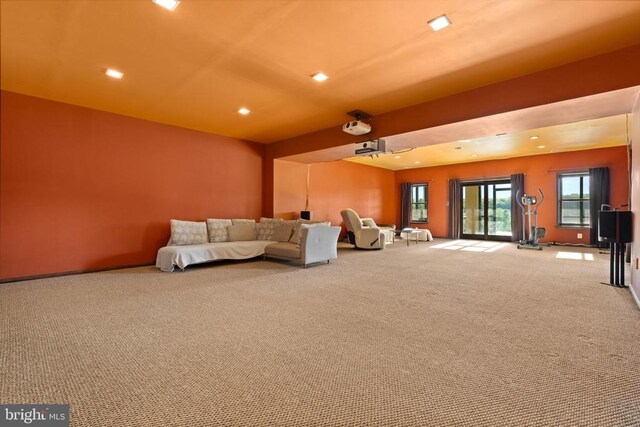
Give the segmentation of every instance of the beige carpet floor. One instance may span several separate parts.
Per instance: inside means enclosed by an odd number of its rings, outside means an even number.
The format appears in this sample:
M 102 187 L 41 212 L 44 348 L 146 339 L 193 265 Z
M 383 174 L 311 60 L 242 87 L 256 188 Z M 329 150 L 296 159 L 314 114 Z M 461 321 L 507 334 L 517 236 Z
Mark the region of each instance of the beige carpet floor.
M 305 269 L 283 262 L 257 260 L 211 264 L 167 274 L 148 267 L 4 284 L 0 285 L 0 403 L 70 403 L 72 426 L 640 426 L 640 314 L 628 289 L 615 288 L 598 283 L 608 279 L 608 257 L 593 250 L 561 247 L 545 248 L 543 252 L 518 250 L 513 245 L 491 246 L 437 240 L 408 246 L 402 241 L 383 251 L 340 249 L 338 261 Z

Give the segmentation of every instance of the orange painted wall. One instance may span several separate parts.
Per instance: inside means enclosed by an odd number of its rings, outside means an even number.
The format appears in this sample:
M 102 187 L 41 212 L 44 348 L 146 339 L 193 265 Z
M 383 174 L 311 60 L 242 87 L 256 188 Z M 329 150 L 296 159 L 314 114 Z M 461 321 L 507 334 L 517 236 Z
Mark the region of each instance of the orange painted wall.
M 0 245 L 0 279 L 129 265 L 154 263 L 157 250 L 169 240 L 169 219 L 202 220 L 208 217 L 241 217 L 258 218 L 262 211 L 262 166 L 264 147 L 259 144 L 208 134 L 3 91 L 1 96 Z
M 538 225 L 547 229 L 547 236 L 544 241 L 570 243 L 589 243 L 589 229 L 557 228 L 557 200 L 556 173 L 545 173 L 546 170 L 571 169 L 587 169 L 591 167 L 599 167 L 608 166 L 610 170 L 611 190 L 611 201 L 613 205 L 626 204 L 629 196 L 627 146 L 593 150 L 559 153 L 481 162 L 397 171 L 396 176 L 396 186 L 398 193 L 396 200 L 396 223 L 399 224 L 400 212 L 399 188 L 401 182 L 420 182 L 429 181 L 429 214 L 430 220 L 427 226 L 436 237 L 446 237 L 448 228 L 448 180 L 453 178 L 468 179 L 503 177 L 516 173 L 525 173 L 525 192 L 529 194 L 537 194 L 537 187 L 545 193 L 545 200 L 538 213 Z M 583 232 L 583 239 L 577 239 L 577 232 Z
M 342 224 L 341 209 L 351 207 L 363 217 L 372 217 L 377 223 L 393 223 L 395 216 L 395 180 L 393 171 L 367 166 L 345 161 L 309 164 L 309 208 L 312 212 L 312 219 L 331 221 L 334 225 Z M 274 208 L 275 216 L 288 218 L 299 217 L 299 211 L 304 209 L 307 165 L 287 161 L 275 160 L 274 165 Z
M 311 173 L 310 166 L 305 164 L 281 160 L 276 160 L 273 162 L 274 178 L 274 186 L 273 203 L 274 217 L 289 219 L 295 219 L 299 218 L 300 213 L 305 207 L 305 198 L 306 190 L 307 172 L 309 169 L 309 179 Z
M 631 282 L 630 287 L 639 308 L 640 308 L 640 270 L 636 267 L 640 256 L 640 99 L 637 99 L 634 108 L 632 118 L 632 163 L 633 167 L 631 177 L 632 177 L 631 204 L 633 215 L 633 223 L 632 227 L 633 233 L 633 242 L 631 245 L 632 258 L 631 267 Z

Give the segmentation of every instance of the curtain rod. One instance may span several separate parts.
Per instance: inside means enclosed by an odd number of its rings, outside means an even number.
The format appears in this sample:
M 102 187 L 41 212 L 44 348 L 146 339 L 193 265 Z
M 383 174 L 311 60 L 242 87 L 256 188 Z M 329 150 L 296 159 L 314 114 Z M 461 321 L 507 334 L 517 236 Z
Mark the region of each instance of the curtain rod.
M 574 172 L 583 172 L 588 171 L 588 170 L 593 167 L 588 167 L 584 168 L 580 168 L 560 169 L 549 169 L 544 171 L 544 173 L 563 172 L 569 172 L 567 173 Z M 609 167 L 607 166 L 598 166 L 598 168 L 605 167 Z
M 413 185 L 417 185 L 423 183 L 432 182 L 437 181 L 434 179 L 427 179 L 427 180 L 409 181 L 400 182 L 402 183 L 400 184 L 408 183 Z
M 480 181 L 492 181 L 503 180 L 507 180 L 512 179 L 510 175 L 506 176 L 497 176 L 486 177 L 458 178 L 462 184 L 463 183 L 473 182 Z M 527 174 L 522 174 L 525 175 Z

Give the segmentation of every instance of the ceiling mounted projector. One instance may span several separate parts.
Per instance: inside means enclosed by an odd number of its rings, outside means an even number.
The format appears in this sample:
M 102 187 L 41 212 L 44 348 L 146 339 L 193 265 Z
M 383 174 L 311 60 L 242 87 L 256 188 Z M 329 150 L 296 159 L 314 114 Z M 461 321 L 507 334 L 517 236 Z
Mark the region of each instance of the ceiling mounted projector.
M 371 132 L 371 125 L 370 125 L 359 120 L 351 121 L 344 124 L 342 128 L 344 132 L 354 135 L 362 135 Z
M 355 154 L 358 156 L 370 156 L 382 154 L 386 153 L 385 146 L 385 141 L 382 139 L 378 139 L 357 143 L 356 142 Z
M 362 135 L 371 132 L 371 125 L 362 121 L 363 120 L 371 119 L 372 117 L 370 114 L 360 110 L 354 110 L 346 113 L 355 118 L 355 120 L 348 122 L 343 125 L 342 130 L 347 133 L 354 135 Z

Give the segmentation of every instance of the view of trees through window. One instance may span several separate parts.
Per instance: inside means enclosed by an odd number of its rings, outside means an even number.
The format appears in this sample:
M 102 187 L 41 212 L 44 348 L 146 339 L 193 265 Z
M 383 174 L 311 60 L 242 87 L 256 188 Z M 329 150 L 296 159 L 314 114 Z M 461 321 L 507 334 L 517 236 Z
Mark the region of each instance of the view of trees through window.
M 411 222 L 428 222 L 428 186 L 425 182 L 425 184 L 413 184 L 411 190 Z
M 511 183 L 506 184 L 495 184 L 495 199 L 491 200 L 492 195 L 490 192 L 489 195 L 490 213 L 492 209 L 495 216 L 495 220 L 493 223 L 493 230 L 489 230 L 490 234 L 499 235 L 511 235 Z
M 500 237 L 505 238 L 511 235 L 511 185 L 509 181 L 495 182 L 470 183 L 462 185 L 462 234 L 469 236 Z
M 585 171 L 584 173 L 558 174 L 558 223 L 562 226 L 579 226 L 590 227 L 590 221 L 589 182 L 589 174 Z

